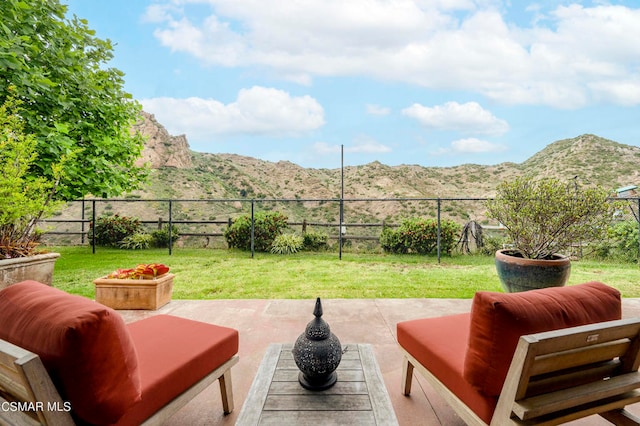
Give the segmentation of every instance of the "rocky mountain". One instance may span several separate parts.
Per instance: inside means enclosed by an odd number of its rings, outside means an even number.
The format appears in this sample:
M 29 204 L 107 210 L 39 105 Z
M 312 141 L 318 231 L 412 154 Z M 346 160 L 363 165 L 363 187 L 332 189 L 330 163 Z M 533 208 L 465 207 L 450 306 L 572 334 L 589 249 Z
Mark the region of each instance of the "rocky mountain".
M 640 184 L 640 148 L 622 144 L 593 135 L 587 134 L 554 142 L 522 163 L 505 163 L 489 166 L 466 164 L 453 167 L 424 167 L 416 165 L 388 166 L 378 162 L 344 168 L 345 198 L 362 198 L 487 197 L 492 196 L 498 183 L 513 176 L 525 174 L 554 177 L 569 180 L 578 175 L 586 183 L 598 184 L 611 189 L 632 184 Z M 207 154 L 190 151 L 186 136 L 171 136 L 152 115 L 145 113 L 143 121 L 136 128 L 148 138 L 141 162 L 149 162 L 155 171 L 151 184 L 138 194 L 150 198 L 176 197 L 183 198 L 339 198 L 341 187 L 341 174 L 339 169 L 318 169 L 304 168 L 284 160 L 276 163 L 233 154 Z M 166 185 L 171 174 L 171 185 Z
M 273 162 L 232 154 L 208 154 L 191 151 L 185 136 L 173 136 L 150 114 L 145 113 L 136 127 L 147 139 L 141 162 L 150 162 L 152 170 L 147 187 L 124 196 L 121 201 L 113 200 L 97 203 L 96 215 L 116 213 L 136 217 L 146 221 L 167 220 L 169 206 L 165 199 L 180 200 L 172 204 L 172 219 L 180 223 L 180 232 L 222 232 L 229 219 L 251 211 L 251 200 L 255 200 L 257 210 L 277 210 L 287 215 L 290 221 L 324 224 L 338 222 L 340 209 L 341 170 L 305 168 L 287 161 Z M 353 224 L 397 223 L 403 218 L 421 216 L 436 217 L 439 206 L 442 219 L 451 219 L 461 224 L 473 219 L 490 225 L 485 216 L 486 209 L 481 199 L 494 196 L 497 184 L 516 175 L 550 176 L 569 181 L 577 175 L 582 183 L 600 185 L 611 190 L 628 185 L 640 185 L 640 148 L 622 144 L 593 135 L 587 134 L 554 142 L 522 163 L 503 163 L 489 166 L 466 164 L 453 167 L 424 167 L 416 165 L 387 166 L 379 162 L 344 168 L 344 221 L 349 224 L 349 235 L 379 234 L 380 227 L 354 227 Z M 59 215 L 60 219 L 78 219 L 91 213 L 90 207 L 78 202 L 68 205 Z M 209 221 L 209 224 L 190 224 L 191 221 Z
M 153 169 L 158 169 L 164 167 L 189 168 L 193 165 L 188 143 L 185 135 L 175 136 L 171 136 L 163 126 L 156 120 L 154 115 L 142 111 L 142 119 L 135 125 L 133 130 L 139 132 L 145 136 L 146 140 L 142 155 L 136 164 L 139 165 L 149 163 Z
M 601 185 L 612 190 L 632 184 L 640 185 L 640 148 L 622 144 L 593 135 L 587 134 L 554 142 L 521 164 L 505 163 L 489 166 L 466 164 L 453 167 L 424 167 L 416 165 L 387 166 L 379 162 L 344 168 L 344 199 L 360 199 L 345 203 L 345 220 L 351 223 L 379 223 L 383 221 L 396 221 L 409 216 L 437 216 L 436 198 L 442 198 L 441 212 L 443 217 L 463 222 L 473 219 L 483 221 L 485 210 L 483 202 L 464 199 L 492 197 L 498 183 L 513 176 L 526 174 L 571 180 L 577 175 L 583 183 Z M 287 161 L 273 162 L 232 154 L 208 154 L 191 151 L 185 136 L 173 136 L 150 114 L 145 113 L 142 120 L 136 127 L 147 139 L 141 162 L 149 162 L 153 169 L 147 187 L 124 196 L 128 199 L 165 199 L 194 200 L 173 203 L 174 220 L 217 220 L 248 212 L 251 198 L 260 203 L 258 208 L 283 211 L 292 220 L 326 222 L 337 222 L 341 187 L 341 170 L 305 168 Z M 98 213 L 117 213 L 145 218 L 167 217 L 166 203 L 114 203 L 100 204 Z M 70 206 L 63 216 L 79 218 L 80 206 Z M 291 201 L 276 204 L 275 199 Z M 217 200 L 221 202 L 206 202 L 202 200 Z

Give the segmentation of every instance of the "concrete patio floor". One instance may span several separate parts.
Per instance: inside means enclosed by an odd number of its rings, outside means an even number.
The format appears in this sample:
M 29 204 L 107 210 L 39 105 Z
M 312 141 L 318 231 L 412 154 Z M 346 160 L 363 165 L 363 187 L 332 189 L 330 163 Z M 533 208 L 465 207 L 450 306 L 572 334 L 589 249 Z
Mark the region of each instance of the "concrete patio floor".
M 294 342 L 312 318 L 315 300 L 217 300 L 197 301 L 175 300 L 156 311 L 119 311 L 127 323 L 158 314 L 168 314 L 235 328 L 240 332 L 239 362 L 232 370 L 235 411 L 229 415 L 222 415 L 219 387 L 215 384 L 208 388 L 169 420 L 166 425 L 234 425 L 269 343 L 281 343 Z M 396 342 L 396 323 L 406 320 L 469 312 L 471 300 L 443 299 L 323 299 L 323 316 L 342 343 L 368 343 L 372 345 L 398 420 L 401 425 L 433 425 L 460 426 L 464 424 L 444 401 L 421 377 L 417 376 L 410 398 L 403 396 L 400 391 L 402 370 L 401 365 L 402 357 Z M 640 299 L 623 299 L 623 318 L 640 317 Z M 603 419 L 594 416 L 571 423 L 575 425 L 610 425 Z M 640 404 L 635 404 L 630 410 L 640 414 Z

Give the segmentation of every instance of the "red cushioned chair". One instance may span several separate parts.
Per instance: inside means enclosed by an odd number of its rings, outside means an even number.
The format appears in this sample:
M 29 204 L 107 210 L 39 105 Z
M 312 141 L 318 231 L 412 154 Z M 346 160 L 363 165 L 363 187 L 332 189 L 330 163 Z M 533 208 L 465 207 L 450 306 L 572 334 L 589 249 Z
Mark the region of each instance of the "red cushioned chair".
M 0 423 L 21 425 L 32 424 L 67 425 L 79 424 L 114 425 L 160 424 L 213 382 L 219 380 L 224 414 L 233 410 L 230 368 L 238 362 L 238 332 L 233 329 L 166 315 L 158 315 L 126 325 L 120 315 L 112 309 L 83 297 L 72 295 L 34 281 L 25 281 L 0 290 L 0 408 Z
M 397 340 L 404 354 L 403 371 L 403 394 L 410 395 L 414 369 L 420 372 L 468 425 L 559 424 L 594 414 L 599 414 L 616 424 L 640 425 L 640 420 L 623 409 L 626 405 L 640 401 L 639 349 L 640 345 L 640 319 L 621 320 L 621 299 L 618 291 L 601 283 L 593 282 L 579 285 L 508 294 L 479 291 L 473 299 L 471 313 L 407 321 L 397 324 Z

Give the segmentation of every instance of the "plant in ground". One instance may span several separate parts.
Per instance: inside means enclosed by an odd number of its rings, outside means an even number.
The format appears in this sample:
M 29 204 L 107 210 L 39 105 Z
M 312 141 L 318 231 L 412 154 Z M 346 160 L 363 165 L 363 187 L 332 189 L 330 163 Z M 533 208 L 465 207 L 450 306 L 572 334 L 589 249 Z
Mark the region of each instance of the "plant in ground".
M 638 238 L 638 222 L 635 220 L 626 220 L 615 224 L 610 227 L 608 231 L 609 240 L 604 242 L 599 247 L 602 256 L 625 261 L 630 262 L 638 260 L 638 250 L 639 245 Z
M 426 254 L 431 253 L 437 249 L 438 239 L 438 221 L 434 219 L 416 218 L 410 218 L 402 221 L 401 225 L 395 229 L 387 227 L 383 229 L 380 238 L 380 243 L 384 251 L 391 253 L 409 253 Z M 450 254 L 455 246 L 460 232 L 460 226 L 456 223 L 450 220 L 440 220 L 440 243 L 441 251 Z
M 308 229 L 302 234 L 303 242 L 303 249 L 311 251 L 318 251 L 327 248 L 328 235 L 326 233 Z
M 273 242 L 271 248 L 271 253 L 278 254 L 291 254 L 296 253 L 302 249 L 304 244 L 303 237 L 295 234 L 281 234 L 276 237 Z
M 151 232 L 151 236 L 153 237 L 153 243 L 155 247 L 161 248 L 165 248 L 169 246 L 169 226 L 167 223 L 162 229 L 158 229 Z M 177 226 L 172 225 L 171 230 L 171 240 L 173 245 L 179 238 L 180 236 Z
M 112 216 L 101 216 L 96 220 L 95 229 L 89 233 L 89 240 L 93 243 L 93 236 L 95 231 L 95 245 L 118 247 L 121 241 L 128 237 L 142 233 L 142 226 L 139 219 L 131 217 L 121 216 L 116 214 Z M 93 222 L 90 227 L 94 227 Z
M 254 215 L 254 249 L 257 251 L 269 251 L 274 240 L 287 226 L 287 217 L 279 212 L 259 212 Z M 237 218 L 230 227 L 225 230 L 224 235 L 229 248 L 236 248 L 244 250 L 251 250 L 251 235 L 252 223 L 250 215 L 244 215 Z
M 605 236 L 616 205 L 608 201 L 608 192 L 600 187 L 581 187 L 575 179 L 571 182 L 562 182 L 557 179 L 545 179 L 537 180 L 527 177 L 517 177 L 499 184 L 495 198 L 486 202 L 487 216 L 500 222 L 506 229 L 508 235 L 517 252 L 525 258 L 538 259 L 551 258 L 554 254 L 566 252 L 574 243 L 596 241 Z
M 153 236 L 149 234 L 140 232 L 126 237 L 118 243 L 118 247 L 125 249 L 138 250 L 143 249 L 147 249 L 151 247 L 154 240 Z

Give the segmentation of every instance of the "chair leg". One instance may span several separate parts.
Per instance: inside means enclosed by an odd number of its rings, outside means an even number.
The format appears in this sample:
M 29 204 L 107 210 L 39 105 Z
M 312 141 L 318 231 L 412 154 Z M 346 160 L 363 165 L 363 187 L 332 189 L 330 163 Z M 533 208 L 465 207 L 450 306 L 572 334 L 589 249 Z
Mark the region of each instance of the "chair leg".
M 410 395 L 412 383 L 413 373 L 414 366 L 410 363 L 406 355 L 403 359 L 402 388 L 402 393 L 406 396 Z
M 230 367 L 219 379 L 220 388 L 222 400 L 223 410 L 226 415 L 232 412 L 234 408 L 231 374 Z
M 636 416 L 624 409 L 620 409 L 618 410 L 613 410 L 608 412 L 600 413 L 600 417 L 601 416 L 610 422 L 618 426 L 636 426 L 640 425 L 640 419 Z

